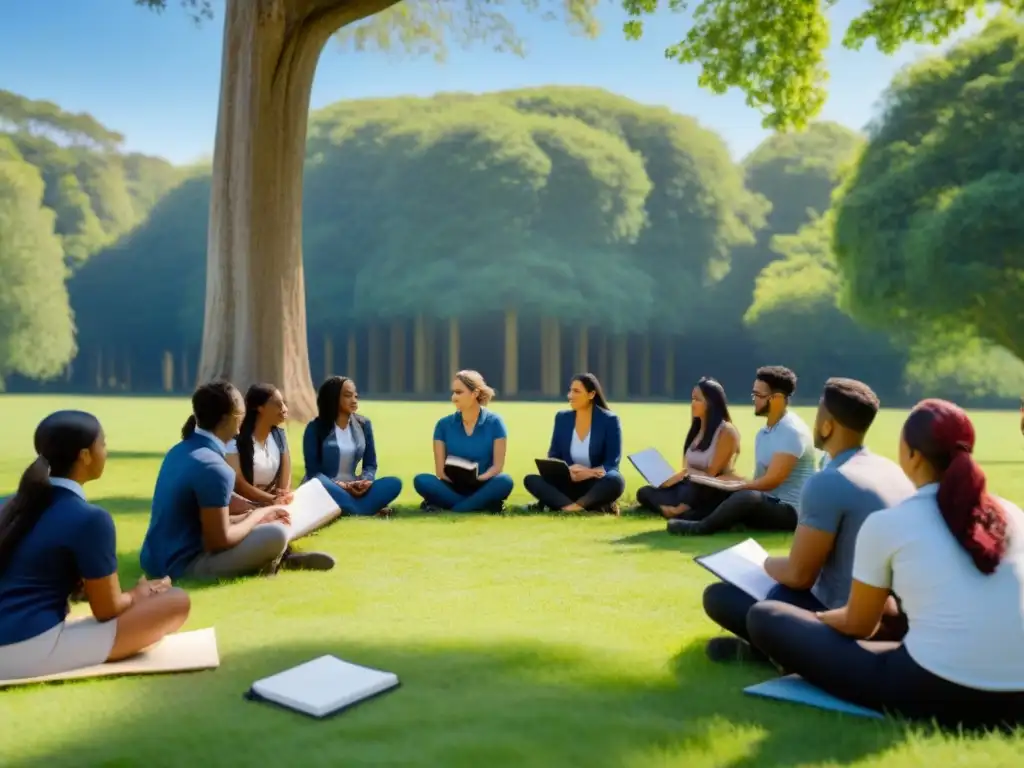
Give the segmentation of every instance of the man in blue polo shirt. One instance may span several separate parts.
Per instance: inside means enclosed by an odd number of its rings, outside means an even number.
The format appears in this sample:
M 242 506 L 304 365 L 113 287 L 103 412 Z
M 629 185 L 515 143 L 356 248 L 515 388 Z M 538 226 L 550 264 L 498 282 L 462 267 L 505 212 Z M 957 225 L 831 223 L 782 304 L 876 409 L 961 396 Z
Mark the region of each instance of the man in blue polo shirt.
M 802 489 L 798 525 L 788 556 L 767 558 L 764 570 L 780 584 L 769 593 L 768 599 L 784 601 L 812 611 L 821 611 L 844 606 L 850 593 L 855 545 L 860 526 L 871 513 L 897 505 L 916 491 L 897 463 L 872 453 L 863 443 L 880 407 L 878 396 L 864 383 L 849 379 L 833 378 L 826 383 L 814 424 L 814 443 L 832 458 L 824 469 L 808 479 Z M 715 622 L 735 636 L 712 639 L 706 650 L 711 660 L 764 659 L 763 655 L 750 646 L 745 617 L 756 600 L 731 584 L 718 581 L 704 590 L 704 611 Z M 898 623 L 895 600 L 889 600 L 887 623 L 890 630 Z

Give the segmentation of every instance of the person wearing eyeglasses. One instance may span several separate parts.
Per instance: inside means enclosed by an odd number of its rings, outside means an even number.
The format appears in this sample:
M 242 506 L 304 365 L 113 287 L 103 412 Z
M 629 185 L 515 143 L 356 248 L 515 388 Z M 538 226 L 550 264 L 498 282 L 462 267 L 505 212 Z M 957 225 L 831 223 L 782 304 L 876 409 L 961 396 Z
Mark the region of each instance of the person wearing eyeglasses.
M 767 424 L 755 436 L 755 479 L 745 482 L 710 514 L 700 520 L 672 519 L 667 522 L 668 532 L 677 535 L 706 535 L 731 529 L 739 524 L 754 530 L 795 531 L 803 485 L 818 469 L 818 457 L 812 432 L 806 422 L 789 409 L 789 402 L 796 390 L 797 376 L 790 369 L 780 366 L 765 366 L 756 372 L 752 393 L 755 415 L 765 418 Z

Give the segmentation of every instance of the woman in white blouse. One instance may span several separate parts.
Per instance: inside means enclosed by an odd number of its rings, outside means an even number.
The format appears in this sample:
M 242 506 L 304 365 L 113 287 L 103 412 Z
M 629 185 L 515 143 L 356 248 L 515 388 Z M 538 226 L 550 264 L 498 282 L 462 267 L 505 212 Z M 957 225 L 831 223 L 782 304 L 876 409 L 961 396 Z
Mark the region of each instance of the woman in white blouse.
M 919 491 L 897 506 L 870 514 L 858 533 L 851 591 L 846 606 L 816 614 L 773 601 L 761 602 L 748 613 L 748 630 L 753 643 L 787 673 L 795 673 L 835 696 L 866 707 L 955 727 L 1005 727 L 1024 722 L 1024 513 L 1010 502 L 987 494 L 985 476 L 971 456 L 976 436 L 968 416 L 956 405 L 939 399 L 919 402 L 904 424 L 899 449 L 901 467 Z M 868 641 L 877 630 L 890 590 L 899 596 L 910 627 L 901 643 Z
M 235 493 L 258 507 L 286 504 L 292 500 L 291 483 L 292 470 L 286 435 L 282 426 L 287 418 L 288 410 L 281 392 L 271 384 L 256 384 L 249 388 L 245 396 L 246 413 L 236 438 L 226 445 L 226 460 L 236 472 Z

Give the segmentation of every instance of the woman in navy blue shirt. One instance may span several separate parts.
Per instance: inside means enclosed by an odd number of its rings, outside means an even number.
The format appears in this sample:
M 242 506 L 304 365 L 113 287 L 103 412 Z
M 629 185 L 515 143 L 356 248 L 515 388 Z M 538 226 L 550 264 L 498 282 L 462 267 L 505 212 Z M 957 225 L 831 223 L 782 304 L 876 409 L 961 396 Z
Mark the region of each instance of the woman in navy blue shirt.
M 390 516 L 391 512 L 389 506 L 400 494 L 402 487 L 401 479 L 394 477 L 376 478 L 377 464 L 374 435 L 370 420 L 357 413 L 359 406 L 358 394 L 354 381 L 344 376 L 332 376 L 322 383 L 317 396 L 318 416 L 307 424 L 303 440 L 303 455 L 307 479 L 317 478 L 345 514 Z M 361 470 L 357 475 L 356 468 L 362 462 Z
M 570 408 L 556 414 L 548 457 L 564 461 L 570 467 L 568 480 L 548 480 L 537 474 L 528 475 L 524 480 L 525 487 L 538 501 L 541 508 L 571 512 L 590 510 L 617 513 L 616 501 L 623 493 L 625 486 L 619 467 L 622 445 L 620 420 L 610 410 L 597 377 L 590 373 L 581 373 L 573 377 L 568 394 Z
M 62 673 L 133 656 L 182 626 L 191 607 L 186 592 L 172 587 L 169 580 L 148 581 L 143 577 L 133 589 L 123 593 L 118 579 L 114 522 L 108 512 L 85 501 L 83 485 L 102 476 L 107 456 L 103 431 L 95 416 L 79 411 L 59 411 L 47 417 L 37 426 L 34 441 L 37 457 L 22 475 L 16 494 L 0 509 L 0 678 L 15 679 Z M 67 620 L 70 597 L 82 588 L 93 614 L 89 619 Z
M 452 386 L 452 400 L 457 412 L 439 420 L 435 427 L 433 441 L 435 474 L 418 474 L 414 479 L 415 490 L 424 500 L 421 508 L 430 511 L 444 509 L 458 512 L 479 511 L 501 512 L 514 484 L 512 478 L 503 472 L 507 446 L 507 432 L 502 418 L 485 407 L 495 394 L 477 371 L 464 370 L 455 374 Z M 446 463 L 450 458 L 477 465 L 478 481 L 467 486 L 453 484 L 446 471 Z

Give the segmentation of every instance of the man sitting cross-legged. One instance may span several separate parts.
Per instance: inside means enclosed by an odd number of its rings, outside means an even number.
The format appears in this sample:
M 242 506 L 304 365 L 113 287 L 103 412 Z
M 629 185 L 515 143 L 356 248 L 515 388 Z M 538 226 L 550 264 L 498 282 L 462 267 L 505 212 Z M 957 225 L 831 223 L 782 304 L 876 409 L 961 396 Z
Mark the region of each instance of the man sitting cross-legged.
M 802 490 L 797 527 L 788 557 L 769 557 L 765 563 L 765 571 L 780 584 L 768 594 L 768 599 L 783 601 L 815 612 L 845 605 L 851 586 L 855 542 L 861 525 L 871 513 L 897 505 L 914 493 L 914 487 L 896 463 L 870 452 L 864 445 L 865 437 L 879 410 L 879 399 L 866 384 L 850 379 L 832 378 L 826 383 L 814 424 L 814 447 L 827 452 L 831 459 L 825 468 L 807 479 Z M 749 644 L 746 622 L 748 611 L 756 600 L 732 584 L 720 582 L 708 586 L 702 599 L 707 616 L 736 637 L 715 638 L 707 644 L 707 654 L 713 661 L 766 658 Z M 892 597 L 886 613 L 894 620 L 898 612 Z

